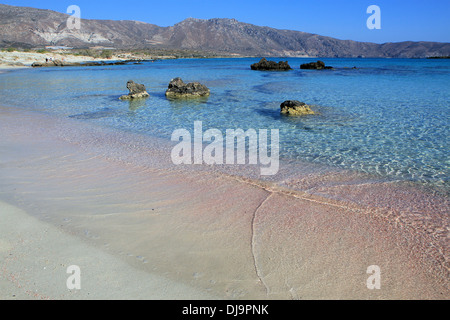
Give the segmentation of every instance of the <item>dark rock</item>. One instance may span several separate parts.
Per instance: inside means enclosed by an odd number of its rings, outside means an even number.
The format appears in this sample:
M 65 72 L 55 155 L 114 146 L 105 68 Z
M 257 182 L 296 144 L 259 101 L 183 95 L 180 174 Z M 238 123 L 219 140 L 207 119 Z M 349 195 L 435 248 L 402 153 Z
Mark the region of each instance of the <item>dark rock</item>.
M 204 85 L 198 82 L 187 83 L 186 85 L 181 78 L 178 77 L 171 80 L 169 84 L 166 92 L 166 96 L 172 98 L 187 98 L 204 97 L 210 95 L 210 90 Z
M 311 110 L 310 106 L 307 105 L 303 102 L 302 102 L 295 100 L 288 100 L 283 102 L 280 106 L 281 110 L 281 114 L 290 115 L 296 116 L 301 115 L 315 114 L 315 112 Z
M 127 87 L 129 91 L 129 95 L 124 95 L 120 97 L 121 100 L 125 100 L 150 97 L 146 90 L 145 85 L 136 83 L 131 80 L 127 82 Z
M 328 69 L 332 69 L 334 68 L 330 66 L 326 66 L 324 62 L 319 60 L 320 61 L 307 63 L 306 64 L 302 64 L 300 67 L 300 69 L 312 69 L 319 70 Z
M 137 60 L 125 60 L 125 61 L 107 62 L 102 61 L 96 62 L 97 61 L 90 62 L 86 62 L 78 65 L 83 66 L 104 66 L 123 65 L 127 65 L 127 64 L 135 62 Z M 69 63 L 68 65 L 70 65 Z
M 59 60 L 49 60 L 51 61 L 41 62 L 35 62 L 30 66 L 35 67 L 51 67 L 60 66 L 64 66 L 65 64 L 63 61 Z
M 257 63 L 255 63 L 251 65 L 251 69 L 254 70 L 278 70 L 283 71 L 290 70 L 292 69 L 288 63 L 287 61 L 281 61 L 277 63 L 278 62 L 273 61 L 269 61 L 264 58 L 263 58 Z
M 74 62 L 64 62 L 60 60 L 51 60 L 53 61 L 39 62 L 35 62 L 30 66 L 35 67 L 53 67 L 58 66 L 62 67 L 77 66 L 107 66 L 122 65 L 126 65 L 132 63 L 137 64 L 141 64 L 142 61 L 150 61 L 148 60 L 133 60 L 117 61 L 113 62 L 95 61 L 91 61 L 82 63 Z

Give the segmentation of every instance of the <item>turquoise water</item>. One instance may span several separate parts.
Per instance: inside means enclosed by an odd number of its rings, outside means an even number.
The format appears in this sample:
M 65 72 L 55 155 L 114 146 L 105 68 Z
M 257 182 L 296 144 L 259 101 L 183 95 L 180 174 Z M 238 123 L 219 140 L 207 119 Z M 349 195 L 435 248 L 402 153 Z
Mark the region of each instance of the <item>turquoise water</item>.
M 299 70 L 300 64 L 318 59 L 285 58 L 294 70 L 286 72 L 250 71 L 250 65 L 260 59 L 240 59 L 192 59 L 166 60 L 126 66 L 29 69 L 0 74 L 0 90 L 1 104 L 42 111 L 98 124 L 169 139 L 174 129 L 185 128 L 192 132 L 194 121 L 203 121 L 203 131 L 209 128 L 226 129 L 280 129 L 280 156 L 284 159 L 295 159 L 364 172 L 391 179 L 406 180 L 449 188 L 449 171 L 450 60 L 398 59 L 321 59 L 328 65 L 335 66 L 336 70 Z M 200 101 L 168 101 L 164 94 L 170 79 L 180 76 L 185 82 L 198 81 L 210 87 L 211 97 Z M 311 105 L 318 115 L 295 118 L 280 115 L 279 103 L 289 99 L 299 100 Z M 143 101 L 119 101 L 118 96 L 129 93 L 125 84 L 129 79 L 145 84 L 151 97 Z

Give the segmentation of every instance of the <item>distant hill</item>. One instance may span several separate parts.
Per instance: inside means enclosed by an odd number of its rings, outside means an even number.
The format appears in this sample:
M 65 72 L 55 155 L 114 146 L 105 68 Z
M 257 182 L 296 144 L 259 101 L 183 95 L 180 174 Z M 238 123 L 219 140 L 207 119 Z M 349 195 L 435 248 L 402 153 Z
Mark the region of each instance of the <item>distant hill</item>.
M 424 42 L 405 42 L 378 44 L 337 39 L 299 31 L 283 30 L 249 24 L 232 19 L 214 19 L 204 20 L 189 18 L 170 27 L 160 27 L 156 25 L 134 21 L 92 20 L 82 19 L 81 30 L 68 30 L 66 23 L 69 15 L 49 10 L 5 5 L 0 4 L 0 47 L 18 47 L 67 46 L 81 48 L 96 46 L 114 47 L 120 49 L 138 49 L 147 48 L 170 49 L 184 49 L 206 51 L 222 54 L 233 54 L 247 56 L 306 56 L 329 57 L 397 57 L 408 58 L 417 57 L 446 56 L 450 55 L 450 43 Z

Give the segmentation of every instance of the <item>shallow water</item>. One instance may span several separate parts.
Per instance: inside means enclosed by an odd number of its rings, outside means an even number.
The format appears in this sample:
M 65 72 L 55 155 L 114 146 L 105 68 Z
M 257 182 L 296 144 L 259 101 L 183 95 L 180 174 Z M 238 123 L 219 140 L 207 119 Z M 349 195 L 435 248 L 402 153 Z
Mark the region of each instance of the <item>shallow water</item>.
M 449 60 L 399 59 L 321 59 L 328 65 L 335 66 L 335 70 L 300 70 L 298 65 L 315 59 L 289 58 L 288 62 L 295 69 L 287 72 L 263 72 L 250 70 L 249 66 L 259 59 L 190 59 L 149 62 L 139 65 L 101 67 L 26 69 L 0 75 L 0 95 L 2 104 L 46 112 L 123 130 L 161 137 L 169 139 L 174 129 L 184 128 L 192 132 L 194 121 L 203 121 L 203 129 L 216 128 L 223 132 L 227 129 L 280 129 L 280 155 L 282 159 L 316 163 L 371 174 L 387 180 L 407 180 L 449 191 L 449 154 L 450 64 Z M 210 88 L 212 96 L 201 101 L 168 101 L 164 94 L 170 79 L 180 77 L 185 81 L 200 81 Z M 318 115 L 296 118 L 280 116 L 279 103 L 289 99 L 295 99 L 311 104 Z M 143 101 L 120 101 L 117 97 L 127 93 L 126 82 L 131 79 L 145 84 L 151 97 Z
M 309 163 L 284 163 L 281 172 L 286 185 L 300 191 L 287 190 L 275 184 L 211 172 L 203 166 L 177 167 L 170 162 L 170 145 L 166 140 L 90 124 L 85 121 L 0 106 L 0 200 L 23 210 L 28 214 L 62 230 L 148 274 L 147 283 L 154 283 L 152 275 L 229 299 L 351 299 L 402 299 L 448 297 L 448 201 L 402 183 L 361 179 L 363 175 Z M 73 239 L 68 251 L 64 237 L 49 237 L 48 227 L 44 233 L 33 224 L 27 242 L 23 238 L 23 223 L 10 225 L 15 211 L 5 221 L 6 235 L 18 229 L 11 238 L 15 249 L 1 269 L 10 278 L 21 273 L 19 285 L 29 292 L 51 297 L 63 291 L 67 293 L 66 286 L 49 286 L 61 273 L 45 273 L 40 282 L 31 276 L 29 261 L 38 253 L 39 258 L 33 262 L 34 270 L 50 269 L 48 261 L 58 260 L 57 266 L 76 263 L 88 274 L 109 274 L 98 262 L 88 263 L 93 258 L 108 261 L 104 256 L 82 249 L 89 259 L 77 256 Z M 367 266 L 374 263 L 383 267 L 383 290 L 374 293 L 365 286 Z M 91 298 L 111 292 L 110 284 L 87 279 Z M 127 274 L 121 274 L 118 279 L 126 290 L 144 289 L 127 280 Z M 163 293 L 167 290 L 174 295 L 174 286 L 162 286 Z M 22 252 L 26 254 L 14 264 L 9 262 Z M 161 295 L 160 290 L 147 291 L 141 293 Z M 239 171 L 251 175 L 250 165 Z M 58 253 L 64 247 L 65 256 Z

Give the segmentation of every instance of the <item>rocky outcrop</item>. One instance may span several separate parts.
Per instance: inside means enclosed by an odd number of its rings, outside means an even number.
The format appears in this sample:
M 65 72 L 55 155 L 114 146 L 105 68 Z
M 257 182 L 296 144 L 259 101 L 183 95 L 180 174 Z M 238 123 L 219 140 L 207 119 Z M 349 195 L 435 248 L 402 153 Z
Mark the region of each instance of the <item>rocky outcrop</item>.
M 79 62 L 67 62 L 59 60 L 48 60 L 45 62 L 35 62 L 30 66 L 35 67 L 59 67 L 82 66 L 107 66 L 122 65 L 126 65 L 131 63 L 136 64 L 140 64 L 143 62 L 148 61 L 152 61 L 150 60 L 125 60 L 112 62 L 98 61 L 90 61 L 81 63 Z
M 269 61 L 264 58 L 263 58 L 257 63 L 255 63 L 251 65 L 251 69 L 254 70 L 262 70 L 269 71 L 267 70 L 285 71 L 290 70 L 292 69 L 288 63 L 287 61 L 281 61 L 277 63 L 278 62 L 273 61 Z
M 48 60 L 45 62 L 35 62 L 30 66 L 35 67 L 49 67 L 64 66 L 65 64 L 63 61 L 59 60 Z
M 121 61 L 109 62 L 101 61 L 97 61 L 87 62 L 79 64 L 77 65 L 84 66 L 110 66 L 119 65 L 138 64 L 142 64 L 142 62 L 153 61 L 151 60 L 123 60 Z
M 295 100 L 288 100 L 283 102 L 280 106 L 281 110 L 281 114 L 287 115 L 294 116 L 306 115 L 315 114 L 315 112 L 311 110 L 310 106 L 307 105 L 303 102 L 302 102 Z
M 320 61 L 307 63 L 306 64 L 302 64 L 300 67 L 300 69 L 310 69 L 319 70 L 328 69 L 332 69 L 334 68 L 330 66 L 326 66 L 324 62 L 319 60 Z
M 210 90 L 204 85 L 198 82 L 187 83 L 186 85 L 181 78 L 177 77 L 177 78 L 171 80 L 169 84 L 165 95 L 169 98 L 187 98 L 206 97 L 210 95 Z
M 119 98 L 122 100 L 129 100 L 149 97 L 149 95 L 146 90 L 145 85 L 136 83 L 131 80 L 127 82 L 127 87 L 129 91 L 129 95 L 124 95 Z

